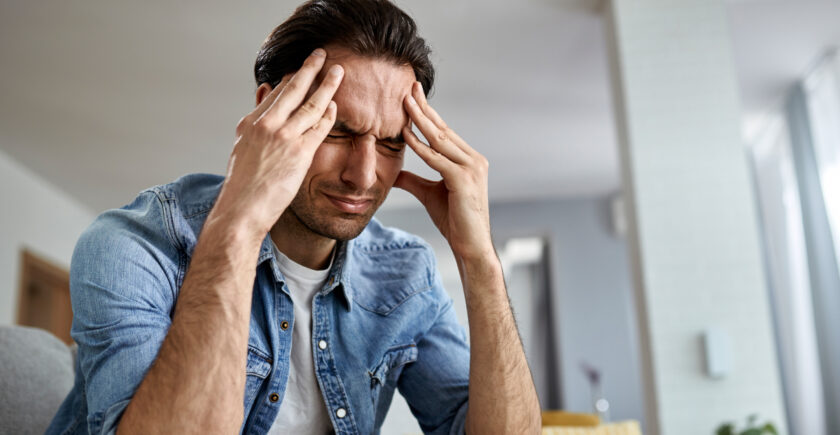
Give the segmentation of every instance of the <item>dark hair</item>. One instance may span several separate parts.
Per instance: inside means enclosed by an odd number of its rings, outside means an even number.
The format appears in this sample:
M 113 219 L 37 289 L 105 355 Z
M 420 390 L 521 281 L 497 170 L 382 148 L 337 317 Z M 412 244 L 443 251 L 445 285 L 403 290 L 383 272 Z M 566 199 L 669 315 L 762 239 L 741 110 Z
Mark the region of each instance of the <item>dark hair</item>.
M 418 35 L 416 25 L 412 18 L 388 0 L 310 0 L 298 7 L 287 20 L 275 28 L 263 44 L 257 56 L 254 68 L 255 78 L 258 86 L 265 82 L 275 87 L 281 80 L 283 76 L 299 69 L 305 59 L 314 49 L 332 44 L 348 49 L 361 56 L 367 56 L 392 60 L 398 65 L 409 65 L 413 68 L 416 79 L 421 83 L 426 94 L 431 90 L 434 80 L 434 68 L 429 58 L 430 50 L 424 39 Z

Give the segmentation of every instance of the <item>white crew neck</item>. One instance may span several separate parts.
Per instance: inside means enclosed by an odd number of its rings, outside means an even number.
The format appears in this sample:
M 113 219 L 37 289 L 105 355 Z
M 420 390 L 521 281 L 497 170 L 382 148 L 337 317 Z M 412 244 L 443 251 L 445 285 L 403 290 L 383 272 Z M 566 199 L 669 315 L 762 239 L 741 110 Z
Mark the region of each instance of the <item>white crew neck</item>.
M 281 272 L 285 275 L 293 275 L 299 278 L 309 281 L 323 281 L 328 276 L 334 260 L 335 254 L 335 247 L 330 257 L 330 262 L 324 269 L 318 270 L 309 268 L 298 263 L 292 260 L 279 250 L 272 241 L 275 257 Z

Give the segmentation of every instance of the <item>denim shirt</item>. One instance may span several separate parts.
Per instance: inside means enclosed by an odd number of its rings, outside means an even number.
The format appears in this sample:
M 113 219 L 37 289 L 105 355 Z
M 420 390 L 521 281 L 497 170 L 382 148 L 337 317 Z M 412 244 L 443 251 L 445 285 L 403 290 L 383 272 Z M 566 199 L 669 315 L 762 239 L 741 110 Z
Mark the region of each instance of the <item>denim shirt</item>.
M 416 236 L 384 226 L 373 219 L 358 238 L 338 244 L 335 260 L 324 288 L 314 297 L 312 305 L 312 345 L 317 380 L 336 434 L 378 434 L 396 389 L 404 396 L 424 432 L 436 434 L 463 433 L 468 399 L 469 351 L 464 330 L 458 323 L 449 296 L 444 292 L 431 248 Z M 130 205 L 102 213 L 80 237 L 71 260 L 72 336 L 79 346 L 74 387 L 62 404 L 47 433 L 76 434 L 113 434 L 125 409 L 153 362 L 170 327 L 177 299 L 198 235 L 225 179 L 219 175 L 191 174 L 165 185 L 144 190 Z M 269 235 L 262 241 L 254 282 L 248 346 L 242 434 L 266 433 L 277 416 L 287 383 L 292 332 L 293 313 L 292 300 L 274 256 Z

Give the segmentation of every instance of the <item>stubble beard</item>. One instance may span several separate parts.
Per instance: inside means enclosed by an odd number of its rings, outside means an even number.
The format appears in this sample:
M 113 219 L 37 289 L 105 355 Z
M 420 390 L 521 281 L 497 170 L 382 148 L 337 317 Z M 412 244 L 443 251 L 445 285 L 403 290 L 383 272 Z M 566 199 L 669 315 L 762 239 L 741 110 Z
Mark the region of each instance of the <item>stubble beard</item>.
M 364 214 L 343 213 L 333 209 L 322 210 L 314 206 L 312 200 L 302 189 L 291 202 L 287 209 L 300 224 L 307 230 L 322 237 L 340 241 L 346 241 L 356 238 L 362 233 L 385 198 L 387 192 L 368 195 L 377 199 Z

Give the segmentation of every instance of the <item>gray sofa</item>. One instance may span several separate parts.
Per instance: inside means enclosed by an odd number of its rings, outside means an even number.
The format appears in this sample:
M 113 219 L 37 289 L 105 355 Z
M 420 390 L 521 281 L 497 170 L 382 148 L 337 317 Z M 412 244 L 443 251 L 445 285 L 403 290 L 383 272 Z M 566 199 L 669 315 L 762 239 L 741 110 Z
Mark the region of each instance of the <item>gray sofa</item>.
M 0 434 L 43 434 L 51 421 L 58 408 L 72 387 L 74 380 L 74 369 L 75 347 L 70 347 L 48 332 L 41 329 L 17 326 L 0 325 Z

